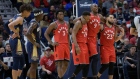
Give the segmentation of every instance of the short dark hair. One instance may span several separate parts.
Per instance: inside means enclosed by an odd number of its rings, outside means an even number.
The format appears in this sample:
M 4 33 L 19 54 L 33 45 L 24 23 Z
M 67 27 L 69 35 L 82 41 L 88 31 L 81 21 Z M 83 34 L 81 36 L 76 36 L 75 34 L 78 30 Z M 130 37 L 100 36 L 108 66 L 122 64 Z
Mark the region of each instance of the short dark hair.
M 110 15 L 115 16 L 112 14 L 107 14 L 106 17 L 109 17 Z
M 86 11 L 85 10 L 82 14 L 84 16 L 88 16 L 86 15 L 90 16 L 90 12 Z
M 137 47 L 134 45 L 130 45 L 129 49 L 133 48 L 131 47 Z
M 59 12 L 63 12 L 64 14 L 64 11 L 62 10 L 57 10 L 56 13 L 56 18 L 57 16 L 59 13 Z
M 24 4 L 20 6 L 20 12 L 22 12 L 26 10 L 27 11 L 32 11 L 33 8 L 31 4 Z

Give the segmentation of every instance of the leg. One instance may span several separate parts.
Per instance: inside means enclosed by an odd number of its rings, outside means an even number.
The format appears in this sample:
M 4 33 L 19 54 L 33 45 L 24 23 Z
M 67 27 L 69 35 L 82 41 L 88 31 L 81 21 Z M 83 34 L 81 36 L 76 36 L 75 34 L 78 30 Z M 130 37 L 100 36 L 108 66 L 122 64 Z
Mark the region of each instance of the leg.
M 36 72 L 37 66 L 37 62 L 33 62 L 35 63 L 31 63 L 30 72 L 30 77 L 29 75 L 30 79 L 36 79 Z
M 61 64 L 62 68 L 61 70 L 62 76 L 63 77 L 64 76 L 66 72 L 68 67 L 69 61 L 65 60 L 63 61 L 62 62 L 62 66 Z
M 75 79 L 76 75 L 86 66 L 84 64 L 81 64 L 77 65 L 75 70 L 73 74 L 71 75 L 73 76 L 68 79 Z
M 41 79 L 45 79 L 49 77 L 46 77 L 49 75 L 44 71 L 42 71 L 41 74 Z
M 20 57 L 19 61 L 20 59 L 20 63 L 18 69 L 18 77 L 20 77 L 24 66 L 25 64 L 24 57 Z
M 125 64 L 123 66 L 124 75 L 124 79 L 129 79 L 128 73 L 127 69 L 128 71 L 128 66 L 129 65 Z
M 62 74 L 61 70 L 62 66 L 62 61 L 56 61 L 57 69 L 59 79 L 60 78 L 62 78 Z
M 82 71 L 82 75 L 83 75 L 82 79 L 86 79 L 88 74 L 89 68 L 89 64 L 85 65 Z
M 20 62 L 19 61 L 19 57 L 13 57 L 13 64 L 12 73 L 12 77 L 13 79 L 17 79 L 18 77 L 18 67 Z
M 101 67 L 97 75 L 98 78 L 100 78 L 102 74 L 109 66 L 109 64 L 101 64 Z
M 98 69 L 97 71 L 97 66 L 99 58 L 98 59 L 98 54 L 93 56 L 92 55 L 91 59 L 92 57 L 91 66 L 93 77 L 95 79 L 97 78 L 97 73 Z
M 114 70 L 113 66 L 114 68 L 114 64 L 115 63 L 111 62 L 109 64 L 109 69 L 108 73 L 109 75 L 109 79 L 113 79 L 113 74 Z

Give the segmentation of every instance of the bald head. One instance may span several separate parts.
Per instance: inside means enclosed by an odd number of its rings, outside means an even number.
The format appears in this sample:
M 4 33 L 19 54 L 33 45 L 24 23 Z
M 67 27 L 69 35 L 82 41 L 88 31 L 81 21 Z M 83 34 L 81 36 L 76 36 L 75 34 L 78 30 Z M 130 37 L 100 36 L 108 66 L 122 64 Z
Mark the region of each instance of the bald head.
M 98 5 L 94 3 L 93 4 L 92 3 L 90 7 L 92 12 L 97 13 L 98 13 Z

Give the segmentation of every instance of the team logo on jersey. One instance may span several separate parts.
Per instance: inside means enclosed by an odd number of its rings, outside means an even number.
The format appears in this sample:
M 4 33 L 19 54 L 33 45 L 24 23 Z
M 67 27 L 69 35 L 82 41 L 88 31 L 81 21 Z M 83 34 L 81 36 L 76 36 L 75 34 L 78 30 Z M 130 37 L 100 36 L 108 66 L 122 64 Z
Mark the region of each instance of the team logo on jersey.
M 105 35 L 107 36 L 107 39 L 113 39 L 114 37 L 114 33 L 115 35 L 114 31 L 110 30 L 106 30 L 104 34 Z
M 61 27 L 58 31 L 58 33 L 61 33 L 62 31 L 64 37 L 66 34 L 67 32 L 68 34 L 68 28 L 66 27 Z
M 86 27 L 82 32 L 82 34 L 85 36 L 83 37 L 87 37 L 87 33 L 88 29 Z

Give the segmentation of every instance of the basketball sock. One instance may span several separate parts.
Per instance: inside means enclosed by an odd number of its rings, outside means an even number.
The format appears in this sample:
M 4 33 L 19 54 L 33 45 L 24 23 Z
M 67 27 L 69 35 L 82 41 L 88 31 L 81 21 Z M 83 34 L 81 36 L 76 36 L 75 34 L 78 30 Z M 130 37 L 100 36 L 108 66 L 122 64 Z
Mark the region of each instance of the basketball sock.
M 62 78 L 64 77 L 61 78 L 58 76 L 57 79 L 64 79 Z

